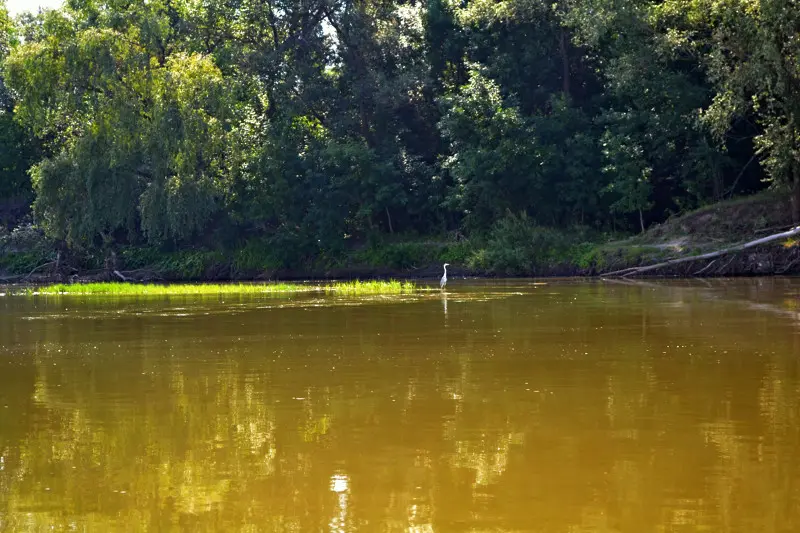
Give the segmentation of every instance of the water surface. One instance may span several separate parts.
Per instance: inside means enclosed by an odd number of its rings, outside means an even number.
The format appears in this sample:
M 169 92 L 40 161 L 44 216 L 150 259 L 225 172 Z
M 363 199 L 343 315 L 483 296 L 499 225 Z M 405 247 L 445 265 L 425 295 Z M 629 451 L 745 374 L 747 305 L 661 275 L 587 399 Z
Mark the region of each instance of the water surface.
M 452 279 L 446 293 L 352 299 L 307 296 L 198 298 L 0 297 L 0 531 L 106 531 L 631 532 L 784 532 L 800 530 L 800 282 L 783 278 L 684 282 L 469 282 Z

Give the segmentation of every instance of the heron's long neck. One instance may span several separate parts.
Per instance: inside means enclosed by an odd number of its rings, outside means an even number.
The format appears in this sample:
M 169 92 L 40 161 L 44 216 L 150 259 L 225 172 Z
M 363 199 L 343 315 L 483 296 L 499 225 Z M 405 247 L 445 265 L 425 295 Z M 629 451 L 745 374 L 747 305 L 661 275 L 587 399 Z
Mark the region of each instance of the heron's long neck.
M 444 274 L 446 277 L 446 268 L 448 267 L 444 266 Z

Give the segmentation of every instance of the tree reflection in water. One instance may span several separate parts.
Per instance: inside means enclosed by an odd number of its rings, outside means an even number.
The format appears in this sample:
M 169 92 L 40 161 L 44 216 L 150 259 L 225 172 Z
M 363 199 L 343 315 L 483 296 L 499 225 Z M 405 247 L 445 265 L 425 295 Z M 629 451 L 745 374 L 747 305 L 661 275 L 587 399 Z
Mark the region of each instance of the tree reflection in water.
M 792 317 L 741 302 L 781 308 L 797 284 L 775 280 L 756 290 L 746 282 L 708 287 L 669 285 L 553 284 L 506 298 L 474 299 L 452 292 L 446 317 L 439 297 L 412 303 L 266 309 L 245 305 L 232 313 L 224 304 L 182 317 L 168 311 L 174 302 L 137 303 L 152 311 L 135 315 L 109 312 L 120 304 L 2 301 L 0 332 L 10 342 L 0 363 L 0 529 L 25 532 L 47 529 L 305 531 L 648 531 L 782 531 L 798 521 L 800 425 L 800 349 Z

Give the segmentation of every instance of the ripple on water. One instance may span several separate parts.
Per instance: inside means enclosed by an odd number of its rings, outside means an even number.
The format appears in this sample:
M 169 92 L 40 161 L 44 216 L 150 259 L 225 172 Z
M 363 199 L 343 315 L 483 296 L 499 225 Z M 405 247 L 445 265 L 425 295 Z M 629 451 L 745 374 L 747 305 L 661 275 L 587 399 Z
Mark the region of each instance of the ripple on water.
M 537 291 L 524 282 L 485 282 L 394 297 L 337 297 L 122 300 L 70 300 L 67 311 L 58 300 L 4 299 L 0 304 L 0 480 L 5 499 L 0 526 L 13 531 L 155 529 L 314 531 L 333 525 L 337 531 L 424 531 L 456 529 L 467 531 L 761 531 L 765 523 L 776 531 L 794 531 L 800 522 L 800 443 L 797 432 L 800 409 L 800 346 L 793 302 L 800 280 L 764 285 L 748 293 L 749 282 L 728 282 L 708 298 L 704 287 L 654 283 L 610 287 L 594 282 L 555 282 Z M 103 319 L 94 324 L 72 318 Z

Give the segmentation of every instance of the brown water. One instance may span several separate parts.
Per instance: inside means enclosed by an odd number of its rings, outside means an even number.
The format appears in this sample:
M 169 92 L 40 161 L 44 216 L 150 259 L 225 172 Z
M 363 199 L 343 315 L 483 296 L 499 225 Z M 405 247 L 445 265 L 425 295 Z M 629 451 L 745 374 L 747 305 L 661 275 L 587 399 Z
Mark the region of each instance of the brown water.
M 781 279 L 625 284 L 605 282 L 503 282 L 474 284 L 452 279 L 447 294 L 428 293 L 413 297 L 346 300 L 331 298 L 154 298 L 136 299 L 0 297 L 0 531 L 141 531 L 594 532 L 800 532 L 800 315 L 797 310 L 800 281 Z

